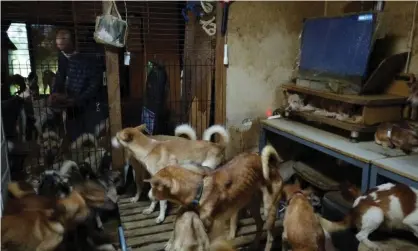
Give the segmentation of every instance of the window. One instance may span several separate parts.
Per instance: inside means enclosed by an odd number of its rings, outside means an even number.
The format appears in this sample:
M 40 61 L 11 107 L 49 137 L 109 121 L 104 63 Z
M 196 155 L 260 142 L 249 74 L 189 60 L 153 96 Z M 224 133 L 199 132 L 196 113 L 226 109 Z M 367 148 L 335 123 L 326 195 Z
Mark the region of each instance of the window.
M 9 71 L 10 75 L 18 74 L 26 78 L 29 74 L 31 70 L 31 65 L 28 46 L 28 39 L 27 35 L 26 24 L 22 23 L 12 23 L 7 31 L 8 36 L 17 49 L 13 51 L 9 51 Z

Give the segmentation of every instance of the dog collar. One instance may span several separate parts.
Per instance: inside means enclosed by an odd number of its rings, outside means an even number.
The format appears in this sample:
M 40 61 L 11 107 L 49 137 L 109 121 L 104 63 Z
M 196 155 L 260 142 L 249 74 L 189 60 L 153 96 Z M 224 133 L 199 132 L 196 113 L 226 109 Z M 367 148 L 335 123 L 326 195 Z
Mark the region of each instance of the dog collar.
M 287 201 L 287 205 L 289 205 L 291 201 L 296 195 L 300 194 L 304 196 L 304 195 L 302 191 L 298 191 L 294 193 Z
M 192 200 L 191 205 L 191 206 L 196 207 L 199 205 L 201 197 L 202 197 L 204 181 L 204 177 L 199 184 L 195 198 Z

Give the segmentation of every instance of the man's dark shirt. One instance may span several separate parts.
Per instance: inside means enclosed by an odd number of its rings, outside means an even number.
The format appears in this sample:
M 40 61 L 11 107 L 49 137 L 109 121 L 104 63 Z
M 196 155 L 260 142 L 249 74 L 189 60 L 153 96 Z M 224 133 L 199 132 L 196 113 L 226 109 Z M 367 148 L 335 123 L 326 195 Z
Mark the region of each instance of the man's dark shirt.
M 60 51 L 58 58 L 58 69 L 55 82 L 52 93 L 66 93 L 70 98 L 74 99 L 75 107 L 81 108 L 96 102 L 104 103 L 107 101 L 105 89 L 102 84 L 103 74 L 105 68 L 103 60 L 103 57 L 93 54 L 81 53 L 77 53 L 68 58 L 62 53 Z M 68 82 L 66 82 L 67 76 L 68 78 Z

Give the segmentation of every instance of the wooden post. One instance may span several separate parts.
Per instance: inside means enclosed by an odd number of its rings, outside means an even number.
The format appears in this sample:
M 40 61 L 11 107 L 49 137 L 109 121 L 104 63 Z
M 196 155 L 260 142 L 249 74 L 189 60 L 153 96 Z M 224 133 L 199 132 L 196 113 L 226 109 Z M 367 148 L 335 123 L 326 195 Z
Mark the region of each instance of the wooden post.
M 109 47 L 105 46 L 106 73 L 107 89 L 108 94 L 109 114 L 109 120 L 111 137 L 115 136 L 117 132 L 122 129 L 120 95 L 119 68 L 118 48 Z M 112 148 L 112 167 L 116 169 L 120 168 L 124 165 L 123 152 L 118 149 Z M 103 1 L 103 13 L 105 13 L 108 8 L 113 2 L 107 1 Z
M 216 58 L 215 71 L 215 124 L 225 124 L 226 122 L 226 71 L 225 67 L 223 63 L 224 51 L 224 38 L 221 34 L 221 30 L 222 22 L 223 11 L 222 4 L 218 1 L 216 8 L 216 53 L 215 60 Z

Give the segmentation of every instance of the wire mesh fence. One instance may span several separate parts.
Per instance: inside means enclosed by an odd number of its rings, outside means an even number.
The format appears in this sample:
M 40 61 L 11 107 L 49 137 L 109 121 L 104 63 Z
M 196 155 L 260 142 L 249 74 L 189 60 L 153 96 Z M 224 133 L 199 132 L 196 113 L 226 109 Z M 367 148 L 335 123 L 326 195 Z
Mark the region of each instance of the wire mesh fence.
M 64 160 L 71 160 L 77 163 L 85 163 L 98 168 L 110 152 L 110 136 L 108 110 L 114 105 L 108 102 L 106 94 L 107 86 L 105 68 L 93 67 L 97 72 L 96 81 L 100 82 L 100 90 L 94 90 L 97 95 L 82 105 L 78 104 L 79 92 L 70 90 L 66 93 L 77 103 L 51 106 L 51 93 L 56 92 L 57 79 L 60 75 L 61 59 L 69 56 L 58 51 L 56 42 L 57 30 L 68 29 L 74 38 L 76 51 L 85 58 L 95 59 L 73 63 L 73 70 L 84 69 L 92 69 L 90 65 L 105 64 L 104 49 L 102 45 L 95 43 L 93 37 L 95 17 L 102 13 L 102 2 L 37 2 L 2 2 L 2 41 L 6 34 L 11 43 L 2 43 L 2 81 L 2 107 L 6 138 L 11 141 L 25 142 L 25 157 L 21 168 L 23 173 L 37 174 L 39 170 L 50 169 L 62 164 Z M 129 29 L 126 48 L 119 51 L 119 80 L 121 93 L 122 127 L 135 126 L 142 123 L 148 123 L 151 134 L 172 134 L 176 125 L 183 123 L 191 124 L 196 130 L 199 137 L 207 127 L 213 123 L 214 106 L 215 36 L 210 36 L 202 29 L 198 19 L 191 14 L 187 18 L 183 15 L 187 2 L 130 2 L 118 1 L 117 6 L 122 17 L 127 18 Z M 124 56 L 128 51 L 130 55 L 129 65 L 124 65 Z M 214 12 L 203 17 L 210 20 Z M 86 62 L 94 62 L 82 69 Z M 83 76 L 75 74 L 77 79 Z M 10 109 L 5 116 L 5 109 Z

